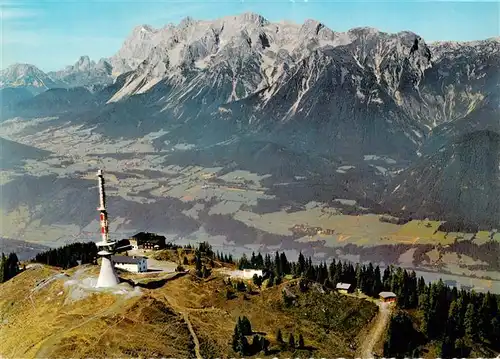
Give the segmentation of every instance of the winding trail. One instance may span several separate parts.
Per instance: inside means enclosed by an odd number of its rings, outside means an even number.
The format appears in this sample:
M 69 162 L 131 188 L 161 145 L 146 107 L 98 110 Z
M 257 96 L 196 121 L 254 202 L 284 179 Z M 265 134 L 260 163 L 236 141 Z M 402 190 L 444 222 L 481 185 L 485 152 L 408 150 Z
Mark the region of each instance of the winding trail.
M 183 312 L 181 312 L 190 332 L 193 339 L 193 341 L 195 345 L 195 350 L 196 358 L 199 359 L 203 359 L 203 357 L 201 355 L 200 348 L 200 344 L 197 336 L 188 317 L 187 313 Z
M 375 347 L 377 343 L 380 339 L 383 334 L 385 329 L 388 325 L 392 310 L 393 304 L 385 302 L 377 301 L 379 309 L 375 322 L 373 326 L 361 345 L 357 356 L 366 359 L 374 357 L 373 352 Z

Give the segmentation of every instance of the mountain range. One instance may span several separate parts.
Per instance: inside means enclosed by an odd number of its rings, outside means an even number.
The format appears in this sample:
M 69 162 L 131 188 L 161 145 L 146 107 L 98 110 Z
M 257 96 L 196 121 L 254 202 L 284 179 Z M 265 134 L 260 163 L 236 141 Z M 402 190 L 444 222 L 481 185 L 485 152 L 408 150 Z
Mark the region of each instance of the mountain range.
M 193 147 L 164 157 L 165 163 L 200 165 L 207 167 L 225 166 L 271 176 L 269 193 L 286 204 L 319 201 L 330 203 L 336 198 L 356 200 L 366 211 L 391 213 L 399 216 L 475 222 L 490 229 L 500 226 L 500 38 L 469 42 L 439 42 L 430 44 L 413 32 L 385 33 L 372 28 L 355 28 L 345 32 L 336 32 L 314 19 L 300 24 L 285 22 L 274 23 L 257 14 L 245 13 L 210 21 L 186 18 L 176 25 L 169 24 L 159 30 L 147 25 L 136 26 L 115 55 L 96 63 L 83 55 L 74 66 L 46 74 L 32 65 L 12 65 L 0 74 L 2 120 L 20 118 L 24 121 L 47 116 L 55 119 L 38 124 L 37 130 L 44 131 L 71 125 L 111 140 L 135 140 L 153 133 L 161 133 L 151 141 L 157 154 L 185 143 Z M 287 190 L 276 186 L 277 182 L 290 184 Z

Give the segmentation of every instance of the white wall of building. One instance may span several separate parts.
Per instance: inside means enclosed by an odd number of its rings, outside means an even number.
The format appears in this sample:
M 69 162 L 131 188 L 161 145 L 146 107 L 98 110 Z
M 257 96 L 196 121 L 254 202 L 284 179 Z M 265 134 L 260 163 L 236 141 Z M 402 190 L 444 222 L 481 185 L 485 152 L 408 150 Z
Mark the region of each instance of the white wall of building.
M 246 269 L 242 270 L 239 270 L 229 271 L 229 274 L 231 278 L 251 279 L 253 278 L 254 274 L 257 274 L 257 276 L 262 276 L 263 274 L 262 270 Z
M 131 272 L 147 272 L 147 259 L 143 258 L 137 264 L 123 263 L 115 262 L 114 265 L 117 269 L 118 268 Z

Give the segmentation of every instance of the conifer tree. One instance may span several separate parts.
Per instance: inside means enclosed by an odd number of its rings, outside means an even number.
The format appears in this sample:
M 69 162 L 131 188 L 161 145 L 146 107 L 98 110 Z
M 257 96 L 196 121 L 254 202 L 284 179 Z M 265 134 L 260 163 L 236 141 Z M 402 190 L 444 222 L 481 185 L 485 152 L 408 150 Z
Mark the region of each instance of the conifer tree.
M 265 269 L 270 270 L 272 269 L 272 263 L 271 258 L 269 254 L 266 254 L 264 260 L 264 265 Z
M 440 350 L 440 357 L 443 358 L 451 358 L 454 356 L 455 346 L 455 339 L 448 337 L 450 336 L 445 336 L 441 344 Z
M 236 352 L 242 355 L 246 355 L 248 353 L 248 349 L 249 345 L 246 337 L 240 333 L 237 339 L 235 348 L 235 352 Z
M 256 257 L 256 268 L 259 269 L 263 269 L 264 265 L 264 260 L 261 253 L 259 252 Z
M 497 351 L 500 349 L 500 318 L 497 317 L 499 316 L 496 316 L 492 318 L 491 323 L 491 332 L 490 341 L 494 346 Z
M 274 272 L 271 272 L 268 279 L 266 287 L 269 288 L 273 286 L 274 284 L 275 279 L 274 274 Z
M 418 293 L 419 295 L 423 293 L 426 289 L 426 286 L 424 278 L 421 276 L 418 280 Z
M 266 355 L 270 354 L 268 352 L 268 350 L 270 343 L 268 339 L 264 337 L 262 337 L 261 340 L 261 351 Z
M 463 338 L 460 338 L 455 341 L 455 346 L 453 351 L 454 356 L 455 356 L 459 358 L 465 358 L 469 357 L 469 356 L 471 349 Z
M 446 330 L 447 334 L 450 338 L 457 338 L 460 330 L 459 325 L 459 318 L 460 314 L 459 312 L 459 308 L 457 305 L 456 301 L 453 301 L 450 306 L 448 317 L 447 326 Z
M 201 273 L 203 278 L 207 278 L 209 277 L 211 273 L 210 269 L 209 269 L 204 265 L 203 265 Z
M 7 277 L 5 269 L 6 269 L 6 258 L 4 253 L 2 253 L 0 259 L 0 283 L 2 283 L 6 281 L 7 280 L 6 277 Z
M 284 341 L 283 342 L 283 338 L 282 334 L 281 329 L 279 329 L 277 330 L 276 339 L 278 343 L 283 343 Z
M 253 251 L 251 257 L 250 261 L 251 267 L 255 269 L 256 267 L 256 257 L 254 252 Z
M 250 323 L 249 319 L 245 316 L 244 315 L 241 319 L 240 326 L 240 332 L 244 335 L 251 335 L 252 333 L 251 323 Z
M 293 333 L 291 333 L 289 337 L 289 339 L 288 344 L 289 348 L 295 348 L 295 341 Z
M 242 270 L 243 269 L 247 269 L 251 267 L 251 266 L 245 254 L 243 254 L 239 261 L 238 269 Z
M 305 277 L 310 280 L 315 280 L 315 268 L 311 265 L 308 264 L 306 268 L 306 272 Z
M 280 272 L 281 276 L 283 276 L 287 274 L 290 274 L 290 266 L 285 253 L 283 251 L 280 255 L 280 265 L 279 265 L 281 273 Z
M 274 271 L 276 275 L 276 276 L 280 276 L 282 273 L 282 271 L 279 253 L 277 252 L 275 252 L 274 265 Z
M 196 276 L 201 277 L 203 277 L 203 273 L 202 271 L 203 267 L 201 259 L 199 255 L 198 255 L 196 256 L 195 257 L 195 266 Z
M 358 263 L 357 262 L 355 271 L 356 273 L 356 280 L 355 285 L 358 290 L 363 291 L 363 284 L 364 286 L 363 279 L 362 266 Z
M 385 290 L 390 290 L 390 284 L 392 281 L 392 275 L 391 271 L 392 267 L 386 267 L 384 271 L 382 281 L 384 291 Z
M 262 283 L 262 277 L 257 275 L 258 274 L 254 274 L 252 280 L 253 278 L 253 283 L 259 288 L 261 287 Z
M 298 260 L 298 264 L 297 273 L 299 275 L 303 274 L 305 272 L 306 262 L 304 257 L 302 253 L 303 252 L 299 252 Z
M 374 277 L 373 286 L 371 291 L 373 296 L 378 296 L 378 295 L 382 290 L 382 285 L 380 267 L 378 266 L 376 266 L 374 270 Z
M 238 347 L 240 337 L 241 335 L 240 331 L 239 331 L 241 320 L 239 317 L 236 325 L 235 326 L 232 338 L 232 347 L 233 351 L 238 352 L 239 346 Z
M 336 263 L 335 259 L 333 259 L 329 266 L 328 270 L 328 274 L 329 278 L 332 282 L 333 284 L 334 275 L 335 277 L 336 267 Z M 334 284 L 336 284 L 335 282 Z
M 255 334 L 252 340 L 251 348 L 253 353 L 257 353 L 261 351 L 263 349 L 262 346 L 262 339 L 259 335 Z
M 299 335 L 298 348 L 304 348 L 305 346 L 304 339 L 302 334 Z
M 392 357 L 395 356 L 405 356 L 413 351 L 416 345 L 414 338 L 414 331 L 411 319 L 407 313 L 403 311 L 401 311 L 394 314 L 391 318 L 388 329 L 386 341 L 384 344 L 384 356 Z
M 484 296 L 481 305 L 479 309 L 479 327 L 481 336 L 486 339 L 491 340 L 492 329 L 491 325 L 491 321 L 497 314 L 497 307 L 496 302 L 490 292 L 487 292 Z
M 411 271 L 409 275 L 408 289 L 407 295 L 409 296 L 408 303 L 408 308 L 416 308 L 418 304 L 418 292 L 417 288 L 418 286 L 418 282 L 415 271 Z
M 239 280 L 238 280 L 236 284 L 236 289 L 241 292 L 247 291 L 246 290 L 246 286 L 243 281 Z
M 468 303 L 467 307 L 464 320 L 465 332 L 468 337 L 472 340 L 476 340 L 477 338 L 478 331 L 477 320 L 477 312 L 475 307 L 473 303 Z

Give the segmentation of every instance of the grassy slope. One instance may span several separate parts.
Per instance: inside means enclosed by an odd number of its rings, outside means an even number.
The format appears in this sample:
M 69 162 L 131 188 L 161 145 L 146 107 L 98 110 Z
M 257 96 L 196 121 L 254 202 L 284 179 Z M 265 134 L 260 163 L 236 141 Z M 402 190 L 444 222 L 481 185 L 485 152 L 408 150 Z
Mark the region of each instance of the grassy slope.
M 349 356 L 354 355 L 354 347 L 348 345 L 357 341 L 357 336 L 370 321 L 376 310 L 373 304 L 362 300 L 329 294 L 323 295 L 313 292 L 302 294 L 299 298 L 300 307 L 283 308 L 281 304 L 281 286 L 263 290 L 259 293 L 244 295 L 240 292 L 236 299 L 226 300 L 223 278 L 216 277 L 207 281 L 201 281 L 189 275 L 167 282 L 161 289 L 143 290 L 143 296 L 128 299 L 110 294 L 99 293 L 69 304 L 64 304 L 67 293 L 62 279 L 56 280 L 37 292 L 30 292 L 37 282 L 58 273 L 56 269 L 45 267 L 27 270 L 10 281 L 0 285 L 0 311 L 3 316 L 0 328 L 1 355 L 5 357 L 30 357 L 41 356 L 54 358 L 65 357 L 128 357 L 133 356 L 194 357 L 194 344 L 181 313 L 187 315 L 199 340 L 203 357 L 229 357 L 233 354 L 229 345 L 238 316 L 246 315 L 250 320 L 255 331 L 267 336 L 271 343 L 271 348 L 278 350 L 274 336 L 279 327 L 286 341 L 291 332 L 298 338 L 299 333 L 303 334 L 307 346 L 313 347 L 312 355 Z M 92 275 L 97 275 L 97 268 L 91 268 Z M 283 349 L 279 355 L 292 354 Z
M 353 356 L 354 352 L 349 346 L 361 329 L 369 322 L 376 312 L 375 306 L 371 303 L 356 299 L 331 294 L 321 295 L 312 292 L 299 296 L 300 307 L 288 309 L 282 307 L 281 290 L 285 283 L 278 287 L 266 289 L 259 293 L 244 296 L 241 292 L 236 299 L 226 300 L 223 280 L 219 278 L 205 282 L 194 280 L 188 276 L 169 282 L 153 294 L 159 299 L 164 298 L 177 310 L 187 312 L 201 342 L 202 354 L 208 356 L 223 353 L 230 355 L 229 344 L 238 316 L 248 316 L 255 331 L 265 335 L 271 342 L 271 348 L 276 347 L 275 334 L 278 328 L 282 330 L 285 341 L 290 333 L 294 333 L 296 337 L 302 332 L 307 345 L 316 348 L 313 355 Z M 325 307 L 331 316 L 325 316 Z M 279 353 L 283 355 L 292 353 L 287 351 Z
M 164 303 L 158 302 L 146 295 L 143 299 L 134 298 L 126 300 L 119 296 L 99 293 L 69 304 L 65 304 L 66 291 L 61 280 L 56 280 L 37 292 L 30 292 L 36 283 L 57 273 L 55 269 L 43 267 L 25 271 L 7 282 L 0 285 L 0 311 L 3 317 L 3 323 L 0 329 L 1 354 L 6 357 L 21 357 L 28 358 L 37 356 L 56 358 L 79 357 L 105 357 L 156 356 L 160 354 L 172 357 L 191 357 L 193 345 L 187 327 L 180 316 L 169 309 Z

